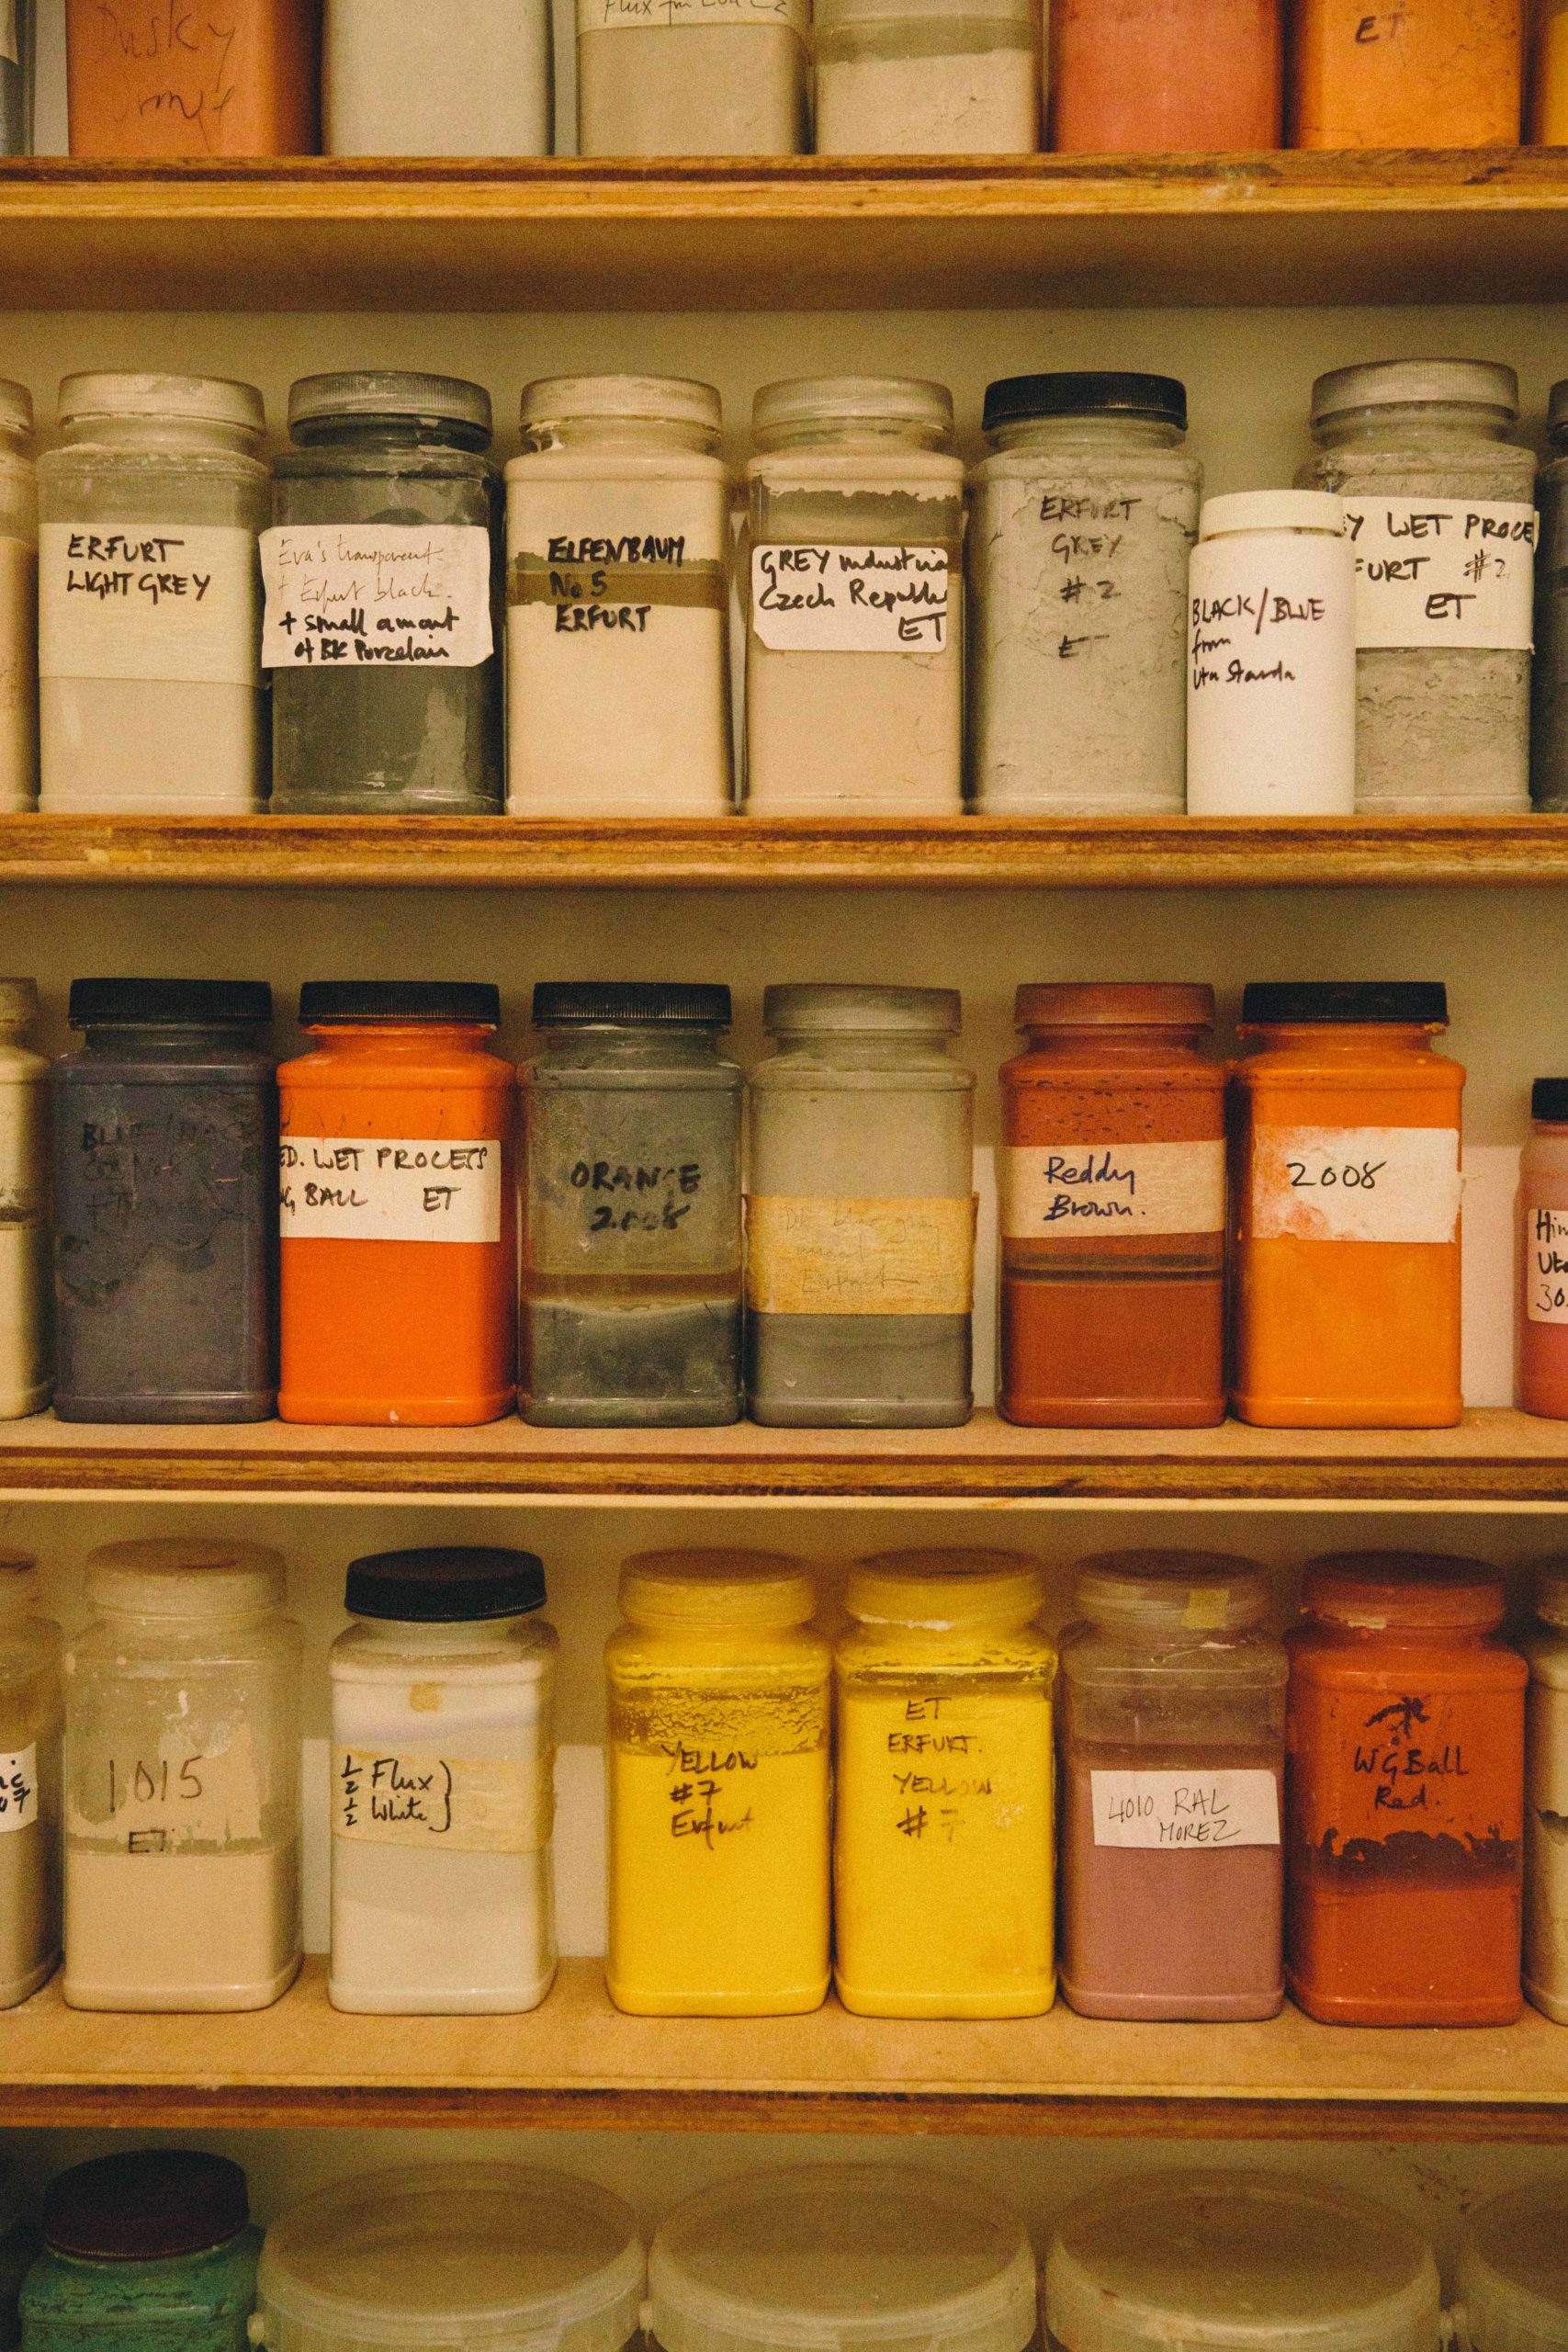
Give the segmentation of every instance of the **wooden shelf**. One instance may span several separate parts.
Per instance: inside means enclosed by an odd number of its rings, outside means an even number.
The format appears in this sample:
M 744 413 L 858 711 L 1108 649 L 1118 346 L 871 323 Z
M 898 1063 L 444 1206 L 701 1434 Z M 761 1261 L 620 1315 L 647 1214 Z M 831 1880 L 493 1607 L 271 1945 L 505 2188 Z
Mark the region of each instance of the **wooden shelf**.
M 795 159 L 781 162 L 603 164 L 572 160 L 416 163 L 325 161 L 151 166 L 29 159 L 0 164 L 0 305 L 12 308 L 365 310 L 966 308 L 1560 300 L 1568 288 L 1568 150 L 949 161 Z

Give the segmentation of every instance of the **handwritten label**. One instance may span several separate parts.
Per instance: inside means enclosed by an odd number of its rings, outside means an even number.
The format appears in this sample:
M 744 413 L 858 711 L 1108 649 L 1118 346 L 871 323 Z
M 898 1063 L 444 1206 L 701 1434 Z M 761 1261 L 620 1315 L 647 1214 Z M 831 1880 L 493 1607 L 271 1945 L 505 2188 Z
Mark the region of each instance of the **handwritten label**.
M 854 1807 L 871 1794 L 882 1825 L 910 1869 L 917 1855 L 961 1847 L 989 1854 L 1008 1873 L 1012 1918 L 1026 1917 L 1050 1883 L 1051 1865 L 1047 1851 L 1052 1808 L 1051 1707 L 1043 1686 L 1003 1695 L 858 1697 L 841 1724 L 840 1802 Z M 1037 1916 L 1043 1934 L 1048 1931 L 1048 1894 Z
M 654 610 L 666 607 L 725 612 L 729 597 L 724 564 L 692 552 L 686 533 L 626 533 L 611 535 L 552 534 L 543 555 L 525 551 L 513 558 L 508 571 L 508 606 L 547 605 L 555 635 L 646 635 Z
M 1225 1222 L 1225 1148 L 1222 1138 L 1209 1140 L 1126 1144 L 1070 1144 L 1005 1148 L 998 1157 L 1001 1234 L 1009 1239 L 1045 1239 L 1085 1233 L 1190 1234 L 1221 1232 Z
M 494 1244 L 501 1238 L 502 1145 L 498 1140 L 322 1137 L 288 1134 L 280 1141 L 280 1231 L 284 1240 L 315 1238 Z
M 1436 646 L 1529 650 L 1532 644 L 1533 571 L 1539 522 L 1529 503 L 1403 497 L 1372 499 L 1347 494 L 1344 504 L 1356 570 L 1357 643 L 1361 649 Z
M 44 677 L 152 679 L 182 683 L 259 684 L 255 540 L 244 528 L 224 526 L 182 527 L 108 522 L 90 527 L 46 523 L 39 533 L 39 669 Z
M 389 1754 L 361 1747 L 335 1747 L 333 1771 L 333 1835 L 347 1840 L 464 1852 L 530 1853 L 541 1850 L 548 1839 L 553 1814 L 553 1758 L 529 1760 L 512 1758 L 461 1759 L 422 1748 Z
M 753 548 L 751 559 L 751 631 L 770 650 L 934 654 L 947 646 L 952 571 L 950 552 L 941 546 L 792 545 L 767 544 Z
M 473 667 L 492 653 L 490 534 L 476 525 L 334 525 L 275 526 L 260 536 L 261 563 L 265 599 L 262 642 L 262 665 L 276 669 L 313 665 Z
M 577 27 L 580 34 L 599 31 L 734 26 L 781 26 L 805 40 L 808 29 L 810 0 L 577 0 Z
M 1280 1841 L 1278 1782 L 1274 1774 L 1265 1770 L 1232 1768 L 1202 1772 L 1159 1770 L 1092 1770 L 1090 1776 L 1094 1841 L 1098 1847 L 1209 1850 L 1235 1846 L 1277 1846 Z
M 579 1159 L 566 1170 L 565 1190 L 581 1200 L 584 1229 L 591 1236 L 677 1234 L 698 1204 L 705 1175 L 700 1159 L 691 1158 L 677 1161 L 629 1162 Z
M 705 1747 L 682 1744 L 663 1747 L 671 1776 L 666 1792 L 669 1804 L 668 1826 L 671 1839 L 688 1846 L 693 1841 L 709 1852 L 754 1828 L 757 1778 L 764 1764 L 760 1750 L 746 1751 L 737 1747 Z
M 37 1822 L 39 1805 L 39 1781 L 36 1744 L 30 1744 L 19 1750 L 0 1753 L 0 1833 L 25 1829 Z
M 1256 1238 L 1380 1243 L 1452 1243 L 1456 1238 L 1462 1188 L 1458 1133 L 1453 1128 L 1284 1126 L 1258 1126 L 1252 1140 L 1251 1226 Z
M 972 1307 L 976 1204 L 967 1198 L 823 1199 L 752 1195 L 747 1200 L 747 1303 L 754 1312 L 812 1315 L 967 1315 Z
M 271 1148 L 259 1093 L 215 1088 L 96 1087 L 84 1091 L 62 1131 L 62 1146 L 74 1161 L 66 1213 L 57 1203 L 56 1264 L 59 1283 L 73 1300 L 101 1307 L 139 1274 L 149 1258 L 172 1268 L 211 1263 L 213 1252 L 239 1251 L 236 1238 L 265 1183 L 262 1155 Z
M 1190 578 L 1188 657 L 1189 809 L 1198 815 L 1232 813 L 1240 806 L 1280 814 L 1351 813 L 1354 805 L 1355 603 L 1350 555 L 1345 539 L 1325 533 L 1278 532 L 1201 541 L 1193 552 Z
M 262 1791 L 249 1730 L 243 1724 L 232 1728 L 228 1747 L 220 1750 L 200 1751 L 173 1735 L 142 1747 L 107 1747 L 82 1758 L 72 1772 L 67 1810 L 69 1834 L 129 1854 L 164 1854 L 197 1845 L 220 1847 L 259 1839 L 262 1827 Z
M 1525 1281 L 1527 1318 L 1534 1323 L 1568 1325 L 1568 1209 L 1538 1206 L 1527 1213 L 1525 1238 Z
M 226 117 L 246 84 L 271 89 L 269 11 L 199 6 L 195 0 L 96 0 L 75 19 L 72 47 L 73 79 L 80 35 L 82 109 L 89 151 L 106 153 L 123 142 L 128 126 L 143 126 L 151 153 L 233 153 L 245 134 L 227 130 Z
M 1039 649 L 1058 662 L 1093 662 L 1101 647 L 1114 648 L 1104 659 L 1121 659 L 1129 626 L 1117 609 L 1133 598 L 1144 617 L 1153 604 L 1184 593 L 1197 493 L 1169 491 L 1152 500 L 1134 493 L 1076 488 L 1044 491 L 1022 515 L 1012 517 L 1007 538 L 1022 547 L 1019 529 L 1031 513 L 1044 536 L 1040 586 L 1047 601 L 1039 624 Z

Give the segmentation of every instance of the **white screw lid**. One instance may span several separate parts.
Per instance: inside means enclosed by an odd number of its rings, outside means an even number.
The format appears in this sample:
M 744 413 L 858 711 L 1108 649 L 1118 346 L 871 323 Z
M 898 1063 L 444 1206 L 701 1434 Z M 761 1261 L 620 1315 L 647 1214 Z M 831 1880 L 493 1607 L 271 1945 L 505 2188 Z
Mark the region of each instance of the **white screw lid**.
M 9 379 L 0 379 L 0 430 L 28 435 L 32 434 L 34 424 L 33 403 L 30 393 L 27 387 Z
M 175 418 L 212 423 L 262 435 L 265 423 L 263 395 L 254 387 L 234 380 L 180 375 L 95 372 L 72 375 L 61 382 L 57 413 L 62 424 L 94 417 Z
M 1325 373 L 1315 380 L 1312 399 L 1312 423 L 1315 425 L 1335 415 L 1360 408 L 1450 402 L 1489 407 L 1514 422 L 1520 407 L 1516 370 L 1501 363 L 1438 358 L 1364 363 Z
M 752 423 L 755 435 L 766 436 L 816 424 L 855 423 L 908 424 L 949 435 L 954 421 L 951 393 L 944 386 L 922 379 L 846 375 L 786 379 L 760 388 L 753 400 Z
M 282 1555 L 269 1547 L 247 1543 L 176 1538 L 130 1539 L 99 1546 L 88 1555 L 85 1571 L 90 1605 L 111 1613 L 173 1619 L 231 1617 L 265 1613 L 283 1604 L 286 1576 Z
M 1457 2272 L 1459 2330 L 1474 2352 L 1563 2352 L 1568 2346 L 1568 2192 L 1561 2183 L 1542 2184 L 1493 2199 L 1470 2216 L 1461 2244 Z
M 1225 535 L 1273 531 L 1303 531 L 1342 537 L 1346 529 L 1343 502 L 1337 495 L 1315 491 L 1267 490 L 1222 495 L 1206 501 L 1201 507 L 1199 525 L 1199 540 L 1213 539 Z
M 697 380 L 632 374 L 571 376 L 536 380 L 524 387 L 519 408 L 524 430 L 543 423 L 576 418 L 659 422 L 692 425 L 716 434 L 722 425 L 721 398 L 716 388 Z

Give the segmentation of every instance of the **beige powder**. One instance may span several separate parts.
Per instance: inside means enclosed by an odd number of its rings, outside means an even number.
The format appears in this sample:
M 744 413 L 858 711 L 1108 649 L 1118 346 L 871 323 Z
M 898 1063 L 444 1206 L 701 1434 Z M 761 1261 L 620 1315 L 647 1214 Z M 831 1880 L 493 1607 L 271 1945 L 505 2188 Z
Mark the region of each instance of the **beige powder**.
M 299 1970 L 298 1860 L 296 1849 L 212 1855 L 126 1853 L 73 1839 L 67 1850 L 65 1876 L 66 1932 L 65 1999 L 73 2007 L 106 2010 L 195 2012 L 261 2008 L 277 1999 Z

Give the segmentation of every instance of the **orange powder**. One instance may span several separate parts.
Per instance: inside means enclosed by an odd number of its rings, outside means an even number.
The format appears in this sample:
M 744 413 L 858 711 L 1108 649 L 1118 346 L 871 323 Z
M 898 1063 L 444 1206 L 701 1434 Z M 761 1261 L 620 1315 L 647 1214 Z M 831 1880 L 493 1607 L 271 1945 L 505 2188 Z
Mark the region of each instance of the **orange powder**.
M 318 152 L 320 0 L 66 0 L 69 136 L 73 157 L 269 157 Z
M 1394 0 L 1377 7 L 1363 0 L 1297 0 L 1293 32 L 1292 144 L 1305 149 L 1459 148 L 1517 144 L 1520 136 L 1523 65 L 1523 0 Z
M 1273 149 L 1280 142 L 1281 84 L 1280 0 L 1052 0 L 1053 147 L 1065 153 L 1211 153 Z

